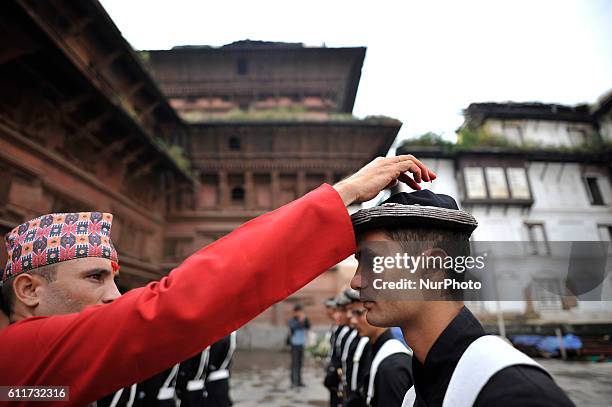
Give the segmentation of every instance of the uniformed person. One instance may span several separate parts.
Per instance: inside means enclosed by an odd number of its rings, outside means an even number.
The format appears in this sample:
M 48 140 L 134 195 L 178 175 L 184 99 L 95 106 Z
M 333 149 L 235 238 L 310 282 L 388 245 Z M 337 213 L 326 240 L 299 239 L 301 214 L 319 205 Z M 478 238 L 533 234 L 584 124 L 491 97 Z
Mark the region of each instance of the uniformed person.
M 357 389 L 361 394 L 361 400 L 367 406 L 401 406 L 405 393 L 413 386 L 410 369 L 412 361 L 412 351 L 394 337 L 390 329 L 377 327 L 369 324 L 366 318 L 366 310 L 358 296 L 358 292 L 351 295 L 353 301 L 350 307 L 351 325 L 355 326 L 361 336 L 368 338 L 371 345 L 371 359 L 368 372 L 362 383 L 358 383 Z
M 138 388 L 138 384 L 132 385 L 132 386 L 118 390 L 110 395 L 99 400 L 95 403 L 95 407 L 135 407 L 143 405 L 137 400 Z
M 195 355 L 191 358 L 181 363 L 179 369 L 177 381 L 177 387 L 180 395 L 181 405 L 190 407 L 195 406 L 203 406 L 207 390 L 206 381 L 206 377 L 210 356 L 211 347 L 207 347 L 201 352 Z
M 236 331 L 223 338 L 193 357 L 143 382 L 120 390 L 98 401 L 96 407 L 133 407 L 148 406 L 171 407 L 179 406 L 186 407 L 230 407 L 232 403 L 229 393 L 229 371 L 236 347 Z
M 342 327 L 336 339 L 333 363 L 335 370 L 336 392 L 338 396 L 337 404 L 341 407 L 344 403 L 344 372 L 348 348 L 357 335 L 357 333 L 349 324 L 349 319 L 346 310 L 347 305 L 351 303 L 350 299 L 343 290 L 336 298 L 336 302 L 337 306 L 335 315 L 337 324 Z
M 404 405 L 435 407 L 502 406 L 569 406 L 573 404 L 548 373 L 537 363 L 498 337 L 487 335 L 478 321 L 464 305 L 461 291 L 439 291 L 434 296 L 435 301 L 427 301 L 427 297 L 419 301 L 392 301 L 374 300 L 364 303 L 368 323 L 381 327 L 400 326 L 407 342 L 414 351 L 412 367 L 415 386 L 405 395 Z M 470 255 L 469 238 L 478 223 L 472 215 L 459 209 L 453 198 L 426 190 L 410 193 L 395 194 L 379 206 L 359 211 L 352 215 L 358 246 L 359 267 L 351 283 L 354 289 L 363 289 L 372 258 L 378 257 L 381 247 L 399 246 L 410 257 L 425 254 L 432 257 L 465 256 Z M 442 268 L 438 270 L 434 269 L 416 271 L 416 278 L 425 277 L 429 279 L 460 278 L 463 274 Z
M 330 399 L 330 405 L 335 407 L 343 405 L 343 392 L 344 392 L 342 379 L 343 377 L 343 366 L 342 357 L 344 348 L 354 330 L 348 324 L 348 318 L 346 312 L 346 307 L 351 301 L 345 295 L 343 291 L 335 298 L 336 306 L 334 314 L 335 322 L 338 327 L 333 346 L 332 356 L 330 365 L 328 369 L 324 384 L 334 394 Z
M 334 314 L 336 306 L 335 299 L 334 297 L 331 297 L 326 300 L 323 303 L 325 307 L 325 311 L 326 315 L 330 321 L 330 326 L 328 330 L 325 334 L 324 340 L 329 344 L 328 352 L 325 360 L 327 365 L 331 358 L 332 345 L 337 327 L 335 323 Z
M 237 343 L 236 332 L 233 333 L 214 343 L 210 348 L 210 354 L 206 374 L 205 401 L 204 406 L 209 407 L 228 407 L 232 405 L 230 394 L 230 370 Z
M 371 364 L 372 353 L 372 348 L 368 337 L 359 335 L 353 316 L 353 310 L 359 301 L 359 292 L 349 288 L 345 293 L 351 301 L 347 306 L 347 316 L 349 319 L 349 324 L 355 331 L 357 335 L 348 352 L 346 366 L 344 370 L 344 407 L 362 407 L 366 406 L 367 377 L 368 377 Z
M 112 214 L 98 212 L 64 213 L 43 215 L 18 226 L 6 236 L 8 257 L 2 278 L 2 307 L 12 324 L 0 330 L 0 365 L 8 374 L 0 374 L 0 386 L 70 386 L 70 404 L 79 406 L 86 405 L 119 389 L 143 380 L 188 358 L 255 317 L 271 305 L 291 294 L 354 252 L 355 242 L 346 207 L 352 203 L 372 199 L 383 189 L 401 180 L 417 189 L 420 181 L 436 177 L 421 163 L 410 155 L 376 159 L 356 173 L 332 186 L 324 185 L 292 203 L 251 221 L 214 243 L 196 252 L 168 275 L 157 281 L 120 296 L 113 278 L 119 267 L 117 254 L 110 241 Z M 45 347 L 31 347 L 35 343 L 45 343 Z M 296 256 L 300 251 L 308 256 Z M 240 300 L 227 302 L 227 298 Z
M 336 366 L 334 366 L 334 361 L 336 357 L 336 341 L 340 332 L 342 331 L 343 326 L 339 325 L 336 317 L 338 305 L 337 306 L 336 298 L 332 297 L 325 302 L 327 315 L 332 319 L 332 324 L 329 333 L 326 335 L 329 336 L 329 348 L 325 366 L 324 385 L 328 390 L 330 394 L 330 407 L 338 407 L 337 381 L 337 375 Z
M 101 399 L 94 404 L 95 407 L 175 407 L 178 405 L 180 392 L 176 387 L 177 379 L 175 366 L 157 374 L 139 383 L 120 389 Z M 160 391 L 163 387 L 164 390 Z
M 350 317 L 348 313 L 346 315 L 347 321 L 351 330 L 347 336 L 344 345 L 342 346 L 340 360 L 341 365 L 340 382 L 339 388 L 342 394 L 342 401 L 343 405 L 346 405 L 347 399 L 347 394 L 349 391 L 348 372 L 352 367 L 352 360 L 359 341 L 359 334 L 355 327 L 350 324 Z M 351 302 L 351 298 L 349 297 L 349 293 L 353 289 L 346 289 L 343 294 L 348 301 L 348 302 L 344 308 L 346 313 L 346 311 Z
M 343 336 L 341 332 L 336 343 L 337 349 L 337 367 L 336 371 L 338 375 L 338 390 L 339 404 L 344 405 L 347 387 L 346 374 L 348 360 L 351 350 L 354 350 L 355 342 L 359 335 L 357 331 L 350 325 L 347 310 L 347 306 L 351 303 L 351 299 L 347 295 L 347 290 L 344 290 L 338 295 L 337 300 L 339 314 L 338 317 L 341 324 L 347 328 Z

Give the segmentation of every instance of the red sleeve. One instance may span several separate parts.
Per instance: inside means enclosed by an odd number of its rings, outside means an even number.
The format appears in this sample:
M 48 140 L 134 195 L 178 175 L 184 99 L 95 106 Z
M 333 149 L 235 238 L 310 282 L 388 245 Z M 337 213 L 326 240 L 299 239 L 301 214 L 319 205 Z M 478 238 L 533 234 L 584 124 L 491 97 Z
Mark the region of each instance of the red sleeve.
M 166 277 L 130 292 L 108 305 L 90 307 L 78 314 L 31 318 L 14 324 L 0 331 L 0 385 L 55 385 L 70 386 L 70 404 L 83 405 L 119 389 L 140 381 L 194 355 L 205 347 L 240 327 L 276 302 L 285 298 L 354 252 L 355 241 L 349 216 L 337 192 L 327 184 L 274 211 L 252 220 L 225 237 L 193 254 Z

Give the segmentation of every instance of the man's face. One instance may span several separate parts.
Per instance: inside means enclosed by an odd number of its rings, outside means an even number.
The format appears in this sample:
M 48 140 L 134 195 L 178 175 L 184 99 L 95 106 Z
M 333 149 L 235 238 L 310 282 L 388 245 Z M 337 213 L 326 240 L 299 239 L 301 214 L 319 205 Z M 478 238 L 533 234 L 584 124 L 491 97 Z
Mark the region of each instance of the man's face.
M 114 274 L 110 259 L 93 258 L 83 258 L 57 263 L 56 278 L 53 282 L 44 282 L 37 287 L 38 294 L 40 294 L 40 302 L 34 311 L 36 316 L 44 316 L 79 312 L 88 306 L 110 303 L 121 295 L 114 281 Z
M 347 305 L 347 314 L 349 318 L 349 325 L 353 328 L 357 329 L 360 336 L 368 336 L 373 327 L 368 322 L 366 317 L 367 311 L 361 302 L 357 302 Z
M 378 327 L 386 327 L 401 326 L 406 322 L 411 320 L 423 310 L 426 305 L 424 301 L 364 301 L 363 306 L 367 311 L 367 322 Z M 358 237 L 356 257 L 359 262 L 355 275 L 351 281 L 351 288 L 360 290 L 366 287 L 368 283 L 364 277 L 364 269 L 373 267 L 369 259 L 375 256 L 385 256 L 389 253 L 371 253 L 379 247 L 383 247 L 382 245 L 370 244 L 373 242 L 393 242 L 382 230 L 374 230 L 362 234 Z M 368 251 L 367 256 L 364 252 Z
M 345 307 L 338 307 L 334 309 L 334 320 L 336 325 L 346 325 L 348 324 L 348 320 Z

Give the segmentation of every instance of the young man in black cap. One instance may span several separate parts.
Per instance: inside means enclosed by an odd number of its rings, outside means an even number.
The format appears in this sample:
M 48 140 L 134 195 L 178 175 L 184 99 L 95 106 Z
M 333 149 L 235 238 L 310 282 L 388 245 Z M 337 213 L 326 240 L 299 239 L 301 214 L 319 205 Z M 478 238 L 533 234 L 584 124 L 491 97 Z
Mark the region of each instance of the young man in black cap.
M 336 299 L 332 297 L 323 302 L 326 308 L 326 313 L 332 322 L 330 329 L 326 336 L 329 341 L 329 348 L 324 368 L 324 386 L 330 391 L 330 406 L 338 406 L 337 395 L 337 390 L 331 383 L 333 376 L 336 375 L 336 370 L 332 363 L 335 351 L 335 345 L 338 335 L 342 328 L 343 327 L 338 325 L 335 317 L 337 306 Z
M 353 359 L 360 339 L 359 332 L 350 323 L 350 315 L 348 312 L 348 308 L 350 305 L 352 300 L 349 294 L 355 290 L 349 288 L 343 291 L 342 296 L 345 300 L 346 304 L 344 307 L 346 319 L 349 328 L 351 329 L 347 335 L 341 350 L 340 359 L 341 370 L 340 373 L 340 383 L 339 390 L 342 394 L 343 405 L 348 406 L 348 396 L 350 389 L 349 373 L 352 369 Z
M 355 375 L 351 388 L 356 387 L 353 394 L 351 407 L 360 405 L 373 406 L 400 406 L 405 394 L 412 386 L 411 371 L 412 351 L 394 337 L 390 329 L 371 325 L 366 318 L 366 311 L 359 297 L 359 291 L 352 290 L 346 294 L 352 301 L 348 308 L 350 316 L 350 323 L 359 333 L 363 337 L 368 339 L 371 347 L 371 353 L 367 356 L 371 359 L 363 364 L 368 367 L 363 375 L 363 380 L 359 382 L 359 373 L 361 362 L 357 366 L 357 371 L 351 371 L 351 375 Z M 356 391 L 361 397 L 357 396 Z
M 442 297 L 434 301 L 420 300 L 406 301 L 365 299 L 364 307 L 367 311 L 367 320 L 370 324 L 383 327 L 400 326 L 407 342 L 414 351 L 412 366 L 414 385 L 406 395 L 402 406 L 454 407 L 473 406 L 567 406 L 574 405 L 541 366 L 499 338 L 487 335 L 478 321 L 463 304 L 461 293 L 454 291 L 438 292 Z M 459 209 L 453 198 L 423 190 L 413 193 L 398 193 L 379 206 L 359 211 L 351 216 L 358 243 L 357 257 L 360 264 L 350 286 L 363 292 L 371 288 L 368 270 L 381 247 L 399 246 L 406 254 L 414 256 L 425 255 L 436 257 L 469 255 L 469 237 L 478 224 L 473 216 Z M 458 276 L 454 271 L 442 268 L 426 271 L 437 279 Z M 423 270 L 417 270 L 416 274 L 425 275 Z
M 366 399 L 368 380 L 372 359 L 372 348 L 370 340 L 367 336 L 358 336 L 355 341 L 349 353 L 347 365 L 344 374 L 346 385 L 344 393 L 344 407 L 361 407 L 366 406 Z M 359 333 L 354 319 L 355 313 L 361 312 L 357 309 L 359 305 L 359 292 L 351 289 L 347 296 L 351 299 L 351 303 L 347 305 L 347 313 L 349 320 L 349 325 Z
M 353 330 L 350 328 L 348 318 L 346 312 L 346 307 L 351 301 L 341 292 L 335 299 L 336 306 L 333 315 L 337 329 L 334 338 L 330 363 L 327 369 L 326 376 L 324 380 L 324 384 L 329 390 L 331 394 L 330 401 L 330 406 L 336 407 L 343 405 L 342 360 L 342 356 L 343 350 Z

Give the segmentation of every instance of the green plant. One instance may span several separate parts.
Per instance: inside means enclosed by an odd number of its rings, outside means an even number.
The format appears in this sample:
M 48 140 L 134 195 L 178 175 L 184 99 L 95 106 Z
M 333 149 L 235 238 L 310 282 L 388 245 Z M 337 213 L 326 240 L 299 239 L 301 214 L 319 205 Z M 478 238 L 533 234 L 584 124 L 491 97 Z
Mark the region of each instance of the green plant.
M 444 139 L 442 135 L 432 132 L 428 132 L 416 137 L 406 140 L 401 144 L 400 149 L 411 146 L 428 147 L 438 147 L 446 152 L 452 152 L 455 148 L 455 144 L 450 141 Z
M 457 146 L 461 149 L 468 149 L 481 146 L 498 147 L 518 147 L 518 145 L 501 136 L 493 134 L 481 128 L 475 130 L 467 127 L 462 127 L 457 134 Z
M 141 61 L 141 62 L 145 63 L 145 64 L 149 62 L 150 59 L 150 55 L 148 51 L 138 51 L 137 54 Z
M 490 133 L 483 129 L 474 130 L 466 128 L 462 128 L 458 133 L 457 142 L 455 143 L 446 140 L 440 135 L 432 132 L 428 132 L 417 137 L 406 140 L 400 145 L 399 150 L 414 146 L 423 147 L 437 147 L 444 152 L 451 154 L 460 151 L 467 151 L 481 147 L 491 147 L 524 152 L 537 151 L 566 154 L 608 154 L 612 152 L 612 142 L 604 140 L 599 134 L 595 133 L 590 135 L 585 143 L 577 146 L 553 145 L 544 145 L 540 143 L 532 141 L 525 141 L 520 144 L 513 143 L 501 136 Z
M 189 173 L 191 167 L 191 163 L 188 158 L 184 155 L 184 151 L 180 146 L 175 144 L 169 145 L 164 139 L 160 137 L 156 137 L 155 141 L 158 146 L 176 163 L 178 167 L 185 171 Z
M 183 149 L 177 145 L 172 145 L 168 150 L 168 154 L 172 157 L 179 167 L 187 171 L 190 169 L 190 160 L 185 157 Z

